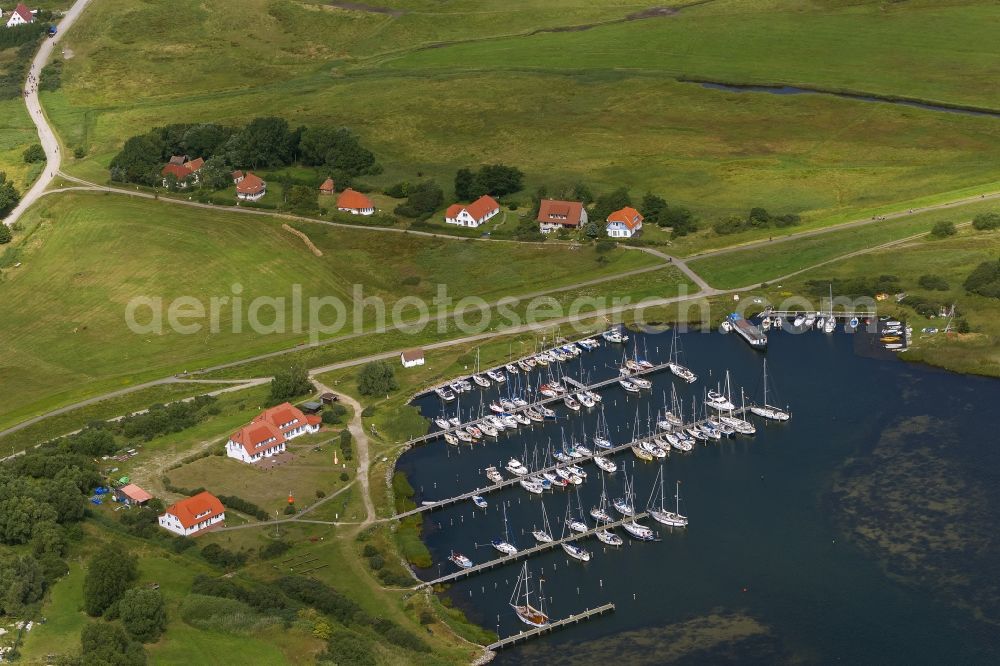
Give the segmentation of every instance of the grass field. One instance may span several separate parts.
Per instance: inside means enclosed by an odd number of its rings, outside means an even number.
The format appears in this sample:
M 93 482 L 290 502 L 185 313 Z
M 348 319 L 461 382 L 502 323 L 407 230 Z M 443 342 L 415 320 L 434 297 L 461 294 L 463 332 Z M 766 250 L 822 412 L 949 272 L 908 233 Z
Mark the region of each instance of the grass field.
M 15 249 L 22 267 L 5 269 L 0 298 L 20 305 L 3 316 L 0 333 L 10 349 L 2 375 L 18 387 L 9 391 L 0 420 L 7 423 L 86 394 L 128 386 L 144 378 L 157 377 L 306 342 L 308 334 L 293 328 L 292 285 L 301 285 L 303 304 L 312 296 L 341 298 L 352 315 L 353 285 L 363 285 L 364 297 L 378 296 L 386 301 L 387 318 L 394 304 L 404 296 L 430 299 L 443 284 L 454 299 L 475 295 L 491 299 L 539 290 L 539 275 L 551 287 L 655 264 L 660 260 L 640 252 L 612 251 L 601 264 L 593 249 L 454 241 L 310 225 L 307 233 L 326 255 L 315 258 L 301 241 L 271 220 L 99 195 L 74 194 L 46 200 L 30 212 L 27 232 Z M 285 332 L 268 334 L 233 331 L 231 307 L 220 309 L 220 333 L 136 335 L 127 328 L 123 315 L 129 299 L 138 296 L 162 297 L 164 305 L 179 296 L 192 296 L 208 307 L 210 297 L 233 296 L 233 284 L 241 285 L 246 311 L 255 296 L 284 297 L 278 308 L 286 317 Z M 365 305 L 361 320 L 373 323 L 376 307 Z M 271 322 L 273 313 L 264 307 L 260 322 Z M 403 310 L 403 316 L 416 317 L 416 310 Z M 325 322 L 335 319 L 331 311 L 325 312 Z
M 68 146 L 85 145 L 90 158 L 67 165 L 74 173 L 103 182 L 107 164 L 125 137 L 171 119 L 217 121 L 273 112 L 295 123 L 347 125 L 360 132 L 386 169 L 375 185 L 430 175 L 448 187 L 455 168 L 495 160 L 518 165 L 528 173 L 528 191 L 543 183 L 554 193 L 580 179 L 599 189 L 628 185 L 637 196 L 650 189 L 695 210 L 706 222 L 759 205 L 778 212 L 796 211 L 819 223 L 966 188 L 993 189 L 1000 180 L 998 120 L 810 95 L 784 96 L 719 92 L 676 80 L 683 75 L 743 82 L 779 82 L 935 99 L 944 103 L 1000 107 L 995 89 L 979 83 L 997 76 L 999 59 L 987 45 L 1000 17 L 995 3 L 878 3 L 723 0 L 685 9 L 673 16 L 525 36 L 534 30 L 620 19 L 645 7 L 618 2 L 459 2 L 445 6 L 420 0 L 389 2 L 399 16 L 322 8 L 316 3 L 241 2 L 245 24 L 233 25 L 228 0 L 208 8 L 188 0 L 166 8 L 113 0 L 88 9 L 71 41 L 77 56 L 67 62 L 64 88 L 44 100 Z M 120 61 L 144 53 L 125 75 Z M 259 64 L 251 71 L 239 64 L 252 60 Z

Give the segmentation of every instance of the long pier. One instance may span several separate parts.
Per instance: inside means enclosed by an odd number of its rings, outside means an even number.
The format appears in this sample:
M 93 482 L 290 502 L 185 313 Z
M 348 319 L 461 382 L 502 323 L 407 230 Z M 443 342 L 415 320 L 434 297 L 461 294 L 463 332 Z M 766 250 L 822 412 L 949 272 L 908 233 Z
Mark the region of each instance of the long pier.
M 527 475 L 505 480 L 499 483 L 479 488 L 445 499 L 428 503 L 407 511 L 395 515 L 394 518 L 401 519 L 417 514 L 446 507 L 459 502 L 471 500 L 473 496 L 491 493 L 519 483 L 521 479 L 540 476 L 543 472 L 552 472 L 557 469 L 592 461 L 595 455 L 606 456 L 627 450 L 644 442 L 648 442 L 657 437 L 662 436 L 663 432 L 657 432 L 608 449 L 596 449 L 593 454 L 575 458 L 571 462 L 559 463 L 533 471 Z M 742 416 L 748 411 L 742 408 L 731 411 L 733 416 Z M 694 427 L 710 420 L 704 419 L 686 424 L 686 427 Z
M 412 447 L 442 437 L 447 433 L 452 433 L 471 425 L 476 425 L 484 421 L 483 417 L 444 429 L 438 429 L 424 435 L 407 440 L 405 444 Z M 573 387 L 573 392 L 579 392 L 599 389 L 616 383 L 624 377 L 618 376 L 587 385 L 564 375 L 560 380 Z M 505 413 L 513 414 L 523 412 L 531 408 L 535 408 L 563 401 L 565 394 L 552 397 L 544 397 L 532 403 L 512 409 Z M 669 363 L 665 362 L 651 367 L 629 372 L 624 378 L 649 375 L 669 368 Z
M 544 626 L 526 630 L 499 640 L 487 646 L 488 650 L 495 651 L 553 630 L 588 619 L 594 616 L 615 610 L 615 604 L 609 603 L 582 612 L 570 615 L 562 619 L 550 622 Z
M 418 590 L 424 588 L 461 579 L 492 568 L 516 561 L 570 542 L 592 536 L 599 530 L 610 530 L 620 526 L 626 522 L 636 521 L 648 517 L 648 513 L 644 511 L 611 523 L 604 523 L 585 532 L 575 532 L 562 538 L 547 542 L 540 543 L 530 548 L 519 550 L 516 554 L 497 558 L 466 569 L 460 569 L 454 572 L 429 581 L 425 581 L 414 587 Z

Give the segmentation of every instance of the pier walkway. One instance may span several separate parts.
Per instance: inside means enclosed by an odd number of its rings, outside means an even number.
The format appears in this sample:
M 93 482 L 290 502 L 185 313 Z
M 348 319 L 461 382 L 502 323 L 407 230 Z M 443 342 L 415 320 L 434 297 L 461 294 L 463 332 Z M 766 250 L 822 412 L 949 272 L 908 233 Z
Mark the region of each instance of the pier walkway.
M 413 447 L 441 437 L 446 433 L 452 433 L 471 425 L 476 425 L 482 422 L 484 418 L 479 418 L 444 429 L 438 429 L 424 435 L 407 440 L 404 444 Z M 572 387 L 572 392 L 591 391 L 606 387 L 616 383 L 623 377 L 617 376 L 587 385 L 564 375 L 561 380 Z M 520 413 L 532 408 L 563 402 L 564 394 L 552 397 L 544 397 L 532 403 L 513 409 L 506 413 L 513 414 Z M 668 369 L 670 363 L 662 363 L 648 368 L 644 368 L 636 371 L 630 371 L 628 377 L 644 376 Z
M 507 479 L 499 483 L 479 488 L 445 499 L 427 503 L 413 509 L 397 514 L 392 518 L 401 519 L 413 515 L 446 507 L 459 502 L 471 500 L 474 495 L 483 495 L 518 484 L 522 478 L 536 477 L 545 472 L 552 472 L 558 469 L 593 461 L 594 455 L 607 456 L 630 449 L 631 447 L 651 440 L 662 435 L 662 431 L 633 440 L 625 444 L 614 446 L 608 449 L 597 449 L 593 454 L 573 459 L 571 462 L 559 463 L 533 471 L 526 476 Z M 748 411 L 742 408 L 731 411 L 733 416 L 740 417 Z M 703 419 L 684 426 L 691 427 L 705 423 L 709 419 Z
M 516 554 L 497 558 L 466 569 L 460 569 L 450 574 L 418 584 L 414 589 L 420 589 L 461 579 L 492 568 L 516 561 L 547 550 L 558 547 L 562 544 L 571 542 L 595 535 L 598 530 L 611 530 L 627 522 L 641 520 L 648 517 L 648 513 L 644 511 L 629 517 L 609 523 L 603 523 L 599 526 L 584 532 L 576 532 L 559 539 L 555 539 L 551 542 L 540 543 L 530 548 L 521 549 Z
M 496 651 L 561 627 L 579 622 L 601 614 L 615 610 L 615 604 L 609 603 L 592 609 L 588 609 L 580 613 L 572 614 L 565 618 L 550 622 L 545 626 L 523 631 L 497 641 L 487 646 L 489 650 Z

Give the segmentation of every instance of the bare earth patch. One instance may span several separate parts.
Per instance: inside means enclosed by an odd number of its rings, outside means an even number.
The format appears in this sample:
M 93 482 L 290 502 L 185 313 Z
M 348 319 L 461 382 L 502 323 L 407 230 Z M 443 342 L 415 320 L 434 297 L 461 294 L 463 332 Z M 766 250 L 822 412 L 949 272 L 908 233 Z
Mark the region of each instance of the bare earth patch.
M 328 5 L 335 8 L 387 15 L 396 18 L 408 13 L 404 10 L 370 5 L 364 3 L 350 2 L 330 2 Z

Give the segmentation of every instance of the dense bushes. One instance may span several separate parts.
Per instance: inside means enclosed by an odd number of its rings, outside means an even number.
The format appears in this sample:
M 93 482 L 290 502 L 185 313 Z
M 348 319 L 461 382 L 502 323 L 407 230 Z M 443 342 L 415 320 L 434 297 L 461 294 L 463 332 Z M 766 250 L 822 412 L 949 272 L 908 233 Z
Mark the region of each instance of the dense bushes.
M 177 432 L 195 426 L 208 416 L 217 414 L 219 410 L 216 404 L 216 397 L 203 395 L 188 401 L 180 401 L 165 405 L 159 404 L 151 406 L 145 413 L 129 416 L 119 421 L 115 427 L 124 436 L 130 438 L 141 438 L 148 441 L 160 435 Z
M 131 641 L 121 626 L 117 623 L 99 622 L 94 622 L 85 626 L 81 634 L 81 642 L 82 652 L 80 662 L 81 666 L 146 666 L 146 654 L 141 643 Z
M 869 277 L 839 278 L 807 281 L 805 286 L 809 293 L 819 296 L 825 296 L 831 286 L 834 292 L 842 296 L 854 297 L 861 296 L 873 296 L 879 293 L 894 293 L 899 291 L 901 287 L 898 275 L 884 274 L 879 276 Z
M 395 213 L 405 217 L 423 220 L 427 218 L 443 204 L 444 198 L 443 189 L 432 180 L 428 180 L 412 185 L 407 184 L 405 188 L 406 196 L 406 201 L 398 205 L 395 209 Z
M 0 615 L 14 615 L 20 613 L 26 605 L 40 600 L 48 586 L 48 582 L 38 561 L 29 555 L 5 555 L 0 561 Z
M 269 399 L 271 404 L 277 404 L 308 393 L 313 392 L 313 387 L 309 379 L 307 370 L 301 365 L 294 365 L 275 373 L 270 385 L 270 394 Z
M 55 60 L 43 68 L 41 74 L 39 84 L 39 90 L 44 91 L 53 92 L 57 90 L 61 87 L 61 80 L 63 65 L 63 60 Z
M 1000 298 L 1000 262 L 994 260 L 981 263 L 975 268 L 965 281 L 963 286 L 968 291 L 975 294 L 992 298 Z
M 22 158 L 25 163 L 33 163 L 45 161 L 46 157 L 43 147 L 39 144 L 31 144 L 22 154 Z
M 957 232 L 956 226 L 953 222 L 945 221 L 939 221 L 931 229 L 930 235 L 935 238 L 943 238 L 955 235 Z
M 146 643 L 156 641 L 166 628 L 166 613 L 163 599 L 159 590 L 147 589 L 129 589 L 122 597 L 118 605 L 118 614 L 126 631 L 131 638 Z
M 949 289 L 949 284 L 943 277 L 935 275 L 926 274 L 919 277 L 918 284 L 921 288 L 936 291 L 945 291 Z
M 198 594 L 237 600 L 249 606 L 260 613 L 271 614 L 280 614 L 289 607 L 287 601 L 282 593 L 276 588 L 266 585 L 258 585 L 250 587 L 239 584 L 228 578 L 222 578 L 199 575 L 192 583 L 192 592 Z
M 384 361 L 374 361 L 365 365 L 360 372 L 358 378 L 358 390 L 361 395 L 384 395 L 397 389 L 398 385 L 394 375 L 394 369 L 390 364 Z
M 179 610 L 180 615 L 184 622 L 199 629 L 210 631 L 219 631 L 232 634 L 248 635 L 273 625 L 280 621 L 275 617 L 261 614 L 242 601 L 236 599 L 198 594 L 189 594 L 184 599 Z
M 978 214 L 973 218 L 972 225 L 976 230 L 991 230 L 1000 228 L 1000 213 L 994 212 Z
M 15 56 L 4 64 L 4 73 L 0 75 L 0 100 L 14 99 L 20 97 L 23 93 L 23 88 L 29 66 L 35 53 L 37 41 L 32 39 L 18 46 Z M 6 29 L 0 26 L 0 40 L 20 28 Z M 39 24 L 29 24 L 34 26 Z
M 262 547 L 258 551 L 260 559 L 271 559 L 284 554 L 291 548 L 290 544 L 284 541 L 273 541 Z
M 502 196 L 520 191 L 523 187 L 524 174 L 519 168 L 499 164 L 481 166 L 478 171 L 474 172 L 466 168 L 460 169 L 456 174 L 454 184 L 455 198 L 463 202 L 469 202 L 483 195 Z
M 321 416 L 322 422 L 329 425 L 341 423 L 344 416 L 347 412 L 347 410 L 342 404 L 334 404 L 331 408 L 324 410 Z
M 767 210 L 761 207 L 756 207 L 751 209 L 746 216 L 731 216 L 717 222 L 713 225 L 713 229 L 717 234 L 724 235 L 732 234 L 752 229 L 773 227 L 780 228 L 797 225 L 802 220 L 797 214 L 771 215 Z
M 254 503 L 237 496 L 217 495 L 218 498 L 225 507 L 253 516 L 259 520 L 264 521 L 269 519 L 268 513 L 260 507 Z
M 20 201 L 20 194 L 11 181 L 7 180 L 5 172 L 0 171 L 0 219 L 4 218 L 9 212 L 15 208 Z
M 123 552 L 120 546 L 109 543 L 89 560 L 85 577 L 83 591 L 84 609 L 90 616 L 98 616 L 109 610 L 122 596 L 138 575 L 136 557 L 127 552 Z
M 203 558 L 210 563 L 224 569 L 232 569 L 241 566 L 246 563 L 248 557 L 246 553 L 241 551 L 237 552 L 231 551 L 222 547 L 217 544 L 212 543 L 207 545 L 200 551 Z
M 349 430 L 345 428 L 340 434 L 339 445 L 343 459 L 346 461 L 350 461 L 353 457 L 352 444 L 352 436 Z

